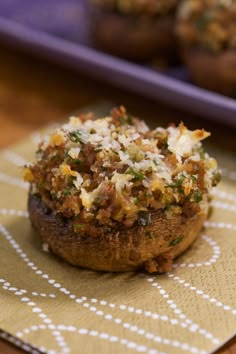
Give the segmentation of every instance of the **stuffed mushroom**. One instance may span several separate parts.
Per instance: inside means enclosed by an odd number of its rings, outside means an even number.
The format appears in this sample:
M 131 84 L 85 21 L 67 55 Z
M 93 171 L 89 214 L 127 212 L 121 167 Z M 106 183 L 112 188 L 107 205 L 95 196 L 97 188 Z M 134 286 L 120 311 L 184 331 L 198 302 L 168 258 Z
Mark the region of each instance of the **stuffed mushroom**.
M 236 0 L 183 0 L 179 8 L 176 26 L 176 30 L 181 46 L 183 60 L 187 66 L 194 82 L 203 87 L 230 96 L 236 96 Z
M 174 43 L 177 43 L 174 39 L 174 16 L 177 0 L 119 0 L 90 0 L 91 4 L 91 21 L 92 35 L 96 46 L 114 55 L 133 60 L 148 60 L 154 57 L 159 57 L 168 59 L 172 59 L 176 49 Z
M 167 128 L 157 128 L 151 131 L 144 122 L 128 114 L 123 107 L 113 109 L 109 116 L 94 120 L 91 116 L 83 115 L 70 118 L 69 122 L 48 136 L 39 144 L 36 162 L 26 167 L 24 171 L 25 180 L 30 183 L 28 206 L 30 218 L 33 226 L 40 238 L 44 250 L 48 250 L 74 265 L 101 271 L 123 272 L 145 269 L 149 272 L 165 272 L 171 269 L 173 259 L 187 249 L 196 238 L 208 214 L 210 193 L 213 187 L 219 182 L 220 176 L 216 160 L 210 157 L 203 149 L 201 141 L 211 135 L 204 130 L 189 131 L 182 122 L 179 126 L 171 125 Z

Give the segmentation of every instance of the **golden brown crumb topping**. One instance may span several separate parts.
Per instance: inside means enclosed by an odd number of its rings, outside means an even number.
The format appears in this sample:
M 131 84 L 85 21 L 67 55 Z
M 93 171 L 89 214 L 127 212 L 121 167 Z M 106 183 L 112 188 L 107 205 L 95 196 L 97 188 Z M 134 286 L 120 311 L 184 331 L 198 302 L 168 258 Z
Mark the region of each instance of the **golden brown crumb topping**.
M 189 210 L 201 210 L 212 187 L 218 183 L 220 176 L 215 159 L 211 158 L 203 149 L 201 141 L 211 134 L 203 130 L 189 131 L 182 122 L 178 127 L 171 125 L 167 129 L 161 128 L 150 130 L 144 122 L 127 114 L 125 108 L 112 109 L 110 116 L 95 120 L 91 116 L 82 115 L 70 118 L 69 122 L 44 139 L 39 145 L 36 162 L 24 170 L 25 180 L 31 183 L 31 192 L 39 196 L 52 211 L 74 221 L 74 227 L 82 233 L 87 231 L 88 226 L 91 234 L 96 235 L 96 225 L 103 225 L 109 227 L 117 223 L 130 227 L 136 222 L 144 226 L 150 222 L 149 212 L 159 209 L 165 210 L 167 216 L 173 213 L 180 214 Z
M 215 52 L 230 48 L 236 50 L 236 0 L 183 0 L 179 8 L 177 26 L 177 33 L 184 43 L 189 46 L 199 46 Z
M 165 14 L 175 8 L 177 4 L 177 0 L 92 0 L 92 3 L 100 6 L 106 8 L 110 9 L 126 14 L 139 14 L 156 15 L 160 15 Z

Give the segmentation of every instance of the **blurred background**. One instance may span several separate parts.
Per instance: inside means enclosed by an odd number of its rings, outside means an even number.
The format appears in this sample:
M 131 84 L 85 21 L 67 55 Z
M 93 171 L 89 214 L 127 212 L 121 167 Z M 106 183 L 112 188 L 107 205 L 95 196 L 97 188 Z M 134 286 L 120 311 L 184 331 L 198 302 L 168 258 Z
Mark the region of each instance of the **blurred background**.
M 70 0 L 0 0 L 0 49 L 1 59 L 0 74 L 1 104 L 2 120 L 5 115 L 11 130 L 9 113 L 18 125 L 18 130 L 14 129 L 14 134 L 20 137 L 23 128 L 15 114 L 16 110 L 21 117 L 27 115 L 31 125 L 36 128 L 49 120 L 57 119 L 95 100 L 110 100 L 118 104 L 124 104 L 134 113 L 158 124 L 166 124 L 170 121 L 178 122 L 182 119 L 193 128 L 203 126 L 212 131 L 217 130 L 216 125 L 226 129 L 236 127 L 236 101 L 222 95 L 212 96 L 212 90 L 198 91 L 197 86 L 189 86 L 190 77 L 189 72 L 181 61 L 180 45 L 176 38 L 176 23 L 179 13 L 191 13 L 186 4 L 191 7 L 192 0 Z M 202 0 L 198 1 L 196 29 L 204 34 L 208 25 L 212 27 L 212 23 L 205 18 L 206 9 L 202 9 Z M 233 24 L 233 36 L 236 22 L 235 1 L 222 3 L 221 9 L 229 11 L 228 22 Z M 211 40 L 229 43 L 215 23 Z M 218 89 L 226 87 L 216 82 Z M 7 139 L 7 135 L 2 137 L 1 144 Z M 113 56 L 100 55 L 105 52 Z M 85 51 L 92 47 L 95 51 Z M 218 57 L 213 52 L 210 57 Z M 214 71 L 215 77 L 218 71 Z
M 88 23 L 86 13 L 87 6 L 88 4 L 86 0 L 39 0 L 35 1 L 27 0 L 1 0 L 0 5 L 0 16 L 3 18 L 12 20 L 22 24 L 36 29 L 45 31 L 60 37 L 82 43 L 87 43 L 88 39 Z

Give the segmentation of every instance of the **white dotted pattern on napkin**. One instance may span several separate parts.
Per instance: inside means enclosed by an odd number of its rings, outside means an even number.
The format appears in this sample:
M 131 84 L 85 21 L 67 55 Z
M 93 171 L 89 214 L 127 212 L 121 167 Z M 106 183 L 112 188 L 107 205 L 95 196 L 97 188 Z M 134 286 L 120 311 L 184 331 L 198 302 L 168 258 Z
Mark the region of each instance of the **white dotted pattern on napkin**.
M 105 299 L 88 298 L 84 295 L 79 297 L 42 270 L 33 262 L 15 240 L 6 227 L 0 224 L 0 233 L 9 243 L 18 255 L 35 274 L 45 280 L 53 289 L 62 293 L 77 305 L 83 306 L 96 315 L 104 318 L 105 320 L 114 322 L 117 326 L 121 326 L 126 330 L 135 333 L 140 337 L 143 336 L 155 344 L 161 343 L 163 345 L 177 348 L 185 352 L 200 354 L 206 354 L 205 350 L 192 346 L 188 343 L 182 343 L 178 340 L 172 340 L 147 331 L 131 322 L 123 322 L 121 313 L 126 312 L 132 313 L 136 316 L 144 316 L 152 320 L 156 320 L 168 322 L 172 326 L 179 326 L 193 333 L 197 332 L 216 345 L 220 344 L 220 340 L 207 330 L 201 327 L 190 318 L 187 317 L 174 301 L 163 287 L 157 281 L 158 277 L 150 277 L 143 275 L 148 282 L 159 291 L 160 296 L 164 298 L 169 308 L 174 312 L 174 317 L 170 318 L 169 316 L 150 311 L 146 309 L 137 308 L 123 304 L 110 303 Z M 63 331 L 75 333 L 78 335 L 85 335 L 125 346 L 126 348 L 139 352 L 154 354 L 166 354 L 155 348 L 151 348 L 114 335 L 85 328 L 77 328 L 74 326 L 57 325 L 52 323 L 52 321 L 37 304 L 36 299 L 39 297 L 47 297 L 55 300 L 57 295 L 53 293 L 42 293 L 38 291 L 29 291 L 25 289 L 19 289 L 5 279 L 0 279 L 0 285 L 4 291 L 8 291 L 17 296 L 21 302 L 30 307 L 33 314 L 37 316 L 43 322 L 39 325 L 33 325 L 18 331 L 17 335 L 20 339 L 24 339 L 24 335 L 28 335 L 32 332 L 44 330 L 49 330 L 54 338 L 58 347 L 55 349 L 46 348 L 42 346 L 38 348 L 33 348 L 29 345 L 1 331 L 0 336 L 9 340 L 23 349 L 33 354 L 37 354 L 39 350 L 50 354 L 65 353 L 70 353 L 70 349 L 69 345 L 65 340 L 62 334 Z M 236 314 L 236 309 L 210 296 L 205 292 L 172 273 L 166 275 L 172 281 L 176 282 L 215 306 L 234 315 Z M 207 261 L 194 263 L 175 263 L 173 268 L 195 267 L 210 266 L 219 260 L 221 252 L 220 248 L 215 240 L 206 235 L 201 235 L 202 241 L 207 243 L 212 248 L 212 254 Z M 211 203 L 216 208 L 222 209 L 232 212 L 236 212 L 236 195 L 217 189 L 214 193 L 217 198 L 224 200 L 224 202 L 216 200 Z M 28 184 L 18 178 L 8 175 L 4 172 L 0 172 L 0 182 L 14 186 L 18 188 L 28 189 Z M 26 159 L 15 153 L 5 149 L 1 157 L 18 166 L 28 163 Z M 28 218 L 28 212 L 24 210 L 20 210 L 0 208 L 0 216 L 14 216 L 22 218 Z M 207 221 L 204 228 L 218 228 L 226 230 L 236 230 L 236 225 L 222 222 L 213 222 Z M 234 181 L 236 173 L 224 169 L 224 174 Z M 120 311 L 120 317 L 113 316 L 112 311 L 114 308 Z M 99 309 L 98 305 L 102 306 L 103 310 Z

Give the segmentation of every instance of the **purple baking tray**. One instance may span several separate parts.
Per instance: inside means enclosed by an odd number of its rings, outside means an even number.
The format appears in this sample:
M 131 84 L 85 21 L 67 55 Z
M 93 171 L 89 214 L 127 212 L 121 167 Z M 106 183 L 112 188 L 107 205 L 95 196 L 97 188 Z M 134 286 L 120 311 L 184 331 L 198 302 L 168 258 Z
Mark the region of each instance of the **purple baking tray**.
M 190 83 L 186 69 L 182 67 L 176 67 L 164 73 L 157 72 L 145 65 L 138 64 L 117 58 L 104 53 L 93 48 L 89 36 L 89 21 L 86 0 L 0 0 L 0 40 L 25 49 L 38 55 L 63 64 L 69 67 L 82 71 L 116 85 L 164 102 L 188 111 L 231 126 L 236 128 L 236 100 L 200 88 Z

